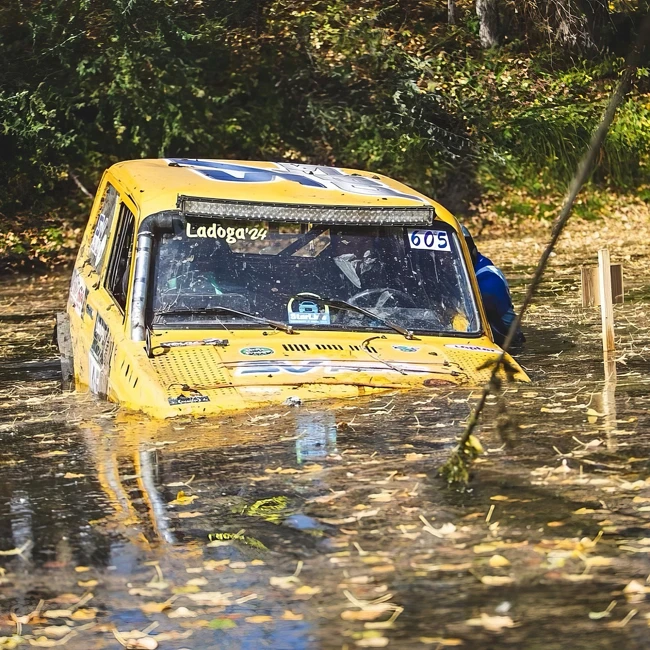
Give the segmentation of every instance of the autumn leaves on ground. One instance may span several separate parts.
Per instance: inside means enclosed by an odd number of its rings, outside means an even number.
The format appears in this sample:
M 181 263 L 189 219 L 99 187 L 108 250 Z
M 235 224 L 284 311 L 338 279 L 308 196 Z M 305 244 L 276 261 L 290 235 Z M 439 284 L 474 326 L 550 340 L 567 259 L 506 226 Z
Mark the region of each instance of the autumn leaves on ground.
M 475 464 L 469 491 L 449 491 L 435 473 L 448 456 L 479 393 L 468 388 L 389 394 L 371 399 L 251 413 L 222 420 L 179 420 L 154 426 L 83 395 L 59 393 L 50 342 L 52 315 L 65 300 L 66 277 L 34 278 L 0 285 L 2 311 L 0 433 L 12 443 L 2 447 L 0 647 L 133 648 L 404 648 L 484 647 L 563 648 L 625 647 L 644 648 L 650 618 L 647 520 L 650 507 L 650 439 L 648 435 L 648 286 L 644 271 L 649 233 L 648 218 L 640 209 L 600 222 L 574 222 L 565 233 L 525 327 L 529 348 L 520 358 L 534 383 L 508 386 L 502 399 L 490 399 L 479 433 L 486 453 Z M 580 308 L 579 266 L 594 261 L 603 240 L 625 269 L 626 303 L 616 306 L 617 383 L 603 384 L 599 311 Z M 548 233 L 548 225 L 539 224 L 536 231 L 483 234 L 480 247 L 506 268 L 517 301 Z

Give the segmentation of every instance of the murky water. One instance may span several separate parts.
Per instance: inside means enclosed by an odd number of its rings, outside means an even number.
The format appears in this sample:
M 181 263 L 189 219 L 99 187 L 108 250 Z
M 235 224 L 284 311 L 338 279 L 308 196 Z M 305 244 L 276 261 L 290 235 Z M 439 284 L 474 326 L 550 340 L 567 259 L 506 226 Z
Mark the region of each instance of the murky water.
M 530 344 L 521 358 L 534 383 L 507 387 L 503 404 L 491 399 L 480 434 L 487 451 L 477 462 L 469 492 L 449 492 L 436 476 L 479 393 L 475 388 L 384 395 L 378 397 L 294 408 L 283 407 L 226 418 L 155 422 L 122 412 L 87 395 L 61 394 L 50 339 L 54 313 L 64 305 L 67 277 L 4 279 L 0 289 L 0 649 L 18 644 L 76 649 L 135 647 L 188 648 L 350 648 L 363 647 L 574 648 L 647 647 L 649 606 L 646 600 L 650 570 L 650 443 L 647 280 L 632 268 L 626 271 L 628 303 L 616 307 L 618 347 L 617 379 L 604 384 L 597 311 L 580 309 L 575 254 L 569 245 L 556 261 L 526 327 Z M 529 250 L 508 269 L 518 296 L 536 254 Z M 499 419 L 515 447 L 506 447 L 495 425 Z M 504 242 L 487 244 L 496 259 Z

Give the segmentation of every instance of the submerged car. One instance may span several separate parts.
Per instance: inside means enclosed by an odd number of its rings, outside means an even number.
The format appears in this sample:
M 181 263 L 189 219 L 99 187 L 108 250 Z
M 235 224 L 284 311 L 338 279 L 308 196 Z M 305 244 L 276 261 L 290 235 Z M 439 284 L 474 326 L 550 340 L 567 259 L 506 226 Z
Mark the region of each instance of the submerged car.
M 101 181 L 73 272 L 67 312 L 58 319 L 62 361 L 76 387 L 156 417 L 216 413 L 289 401 L 352 397 L 389 389 L 483 382 L 489 375 L 489 365 L 501 351 L 492 339 L 465 243 L 456 220 L 440 205 L 403 184 L 374 173 L 303 164 L 176 159 L 126 161 L 112 166 Z M 516 379 L 527 381 L 525 372 L 508 356 Z

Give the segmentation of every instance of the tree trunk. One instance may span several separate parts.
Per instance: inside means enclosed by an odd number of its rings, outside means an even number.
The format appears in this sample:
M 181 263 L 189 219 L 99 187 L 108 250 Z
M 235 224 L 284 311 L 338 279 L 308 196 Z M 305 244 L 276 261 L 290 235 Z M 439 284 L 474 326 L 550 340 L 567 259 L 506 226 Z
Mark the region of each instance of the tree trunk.
M 448 0 L 448 25 L 455 25 L 457 18 L 457 13 L 456 0 Z
M 499 42 L 498 23 L 498 17 L 497 0 L 476 0 L 476 12 L 480 22 L 479 31 L 479 35 L 481 46 L 486 49 L 497 46 Z

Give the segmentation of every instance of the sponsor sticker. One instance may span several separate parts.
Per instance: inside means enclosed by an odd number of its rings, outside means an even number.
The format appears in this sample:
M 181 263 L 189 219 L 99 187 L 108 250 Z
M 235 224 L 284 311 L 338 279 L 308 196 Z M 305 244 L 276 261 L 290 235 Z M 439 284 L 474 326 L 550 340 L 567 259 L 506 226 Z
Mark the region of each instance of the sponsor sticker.
M 172 397 L 168 398 L 169 405 L 179 405 L 195 403 L 201 403 L 210 401 L 209 397 L 205 395 L 197 395 L 185 396 L 181 395 L 177 397 Z
M 396 350 L 402 352 L 409 353 L 413 353 L 419 351 L 419 347 L 410 346 L 404 345 L 393 345 L 392 347 Z
M 240 349 L 240 354 L 247 356 L 265 356 L 269 355 L 274 354 L 274 350 L 270 348 L 261 346 L 252 346 Z
M 329 308 L 330 307 L 308 297 L 292 298 L 287 305 L 288 315 L 288 322 L 291 324 L 321 324 L 330 325 L 330 315 Z
M 202 238 L 223 239 L 230 244 L 244 240 L 264 240 L 268 233 L 268 229 L 263 227 L 238 227 L 224 226 L 220 223 L 213 222 L 208 225 L 196 225 L 188 222 L 186 226 L 186 236 L 189 238 Z
M 101 316 L 97 314 L 94 326 L 92 343 L 89 352 L 89 387 L 92 392 L 102 397 L 106 397 L 108 390 L 111 357 L 112 357 L 114 347 L 112 338 L 108 326 Z
M 408 234 L 409 244 L 412 249 L 417 249 L 426 250 L 451 252 L 449 233 L 445 231 L 433 230 L 426 230 L 408 229 Z
M 478 352 L 497 353 L 500 351 L 496 349 L 473 345 L 459 344 L 446 344 L 445 347 L 469 351 Z
M 234 363 L 236 376 L 253 375 L 275 375 L 279 374 L 302 375 L 321 372 L 328 375 L 338 373 L 355 372 L 376 372 L 380 370 L 384 372 L 428 374 L 434 371 L 428 365 L 416 363 L 394 363 L 391 368 L 387 368 L 383 363 L 357 361 L 349 362 L 323 359 L 292 363 L 282 360 L 272 360 L 244 361 Z
M 74 309 L 80 318 L 83 318 L 84 308 L 87 299 L 88 291 L 78 269 L 74 269 L 71 281 L 69 297 L 69 303 Z

